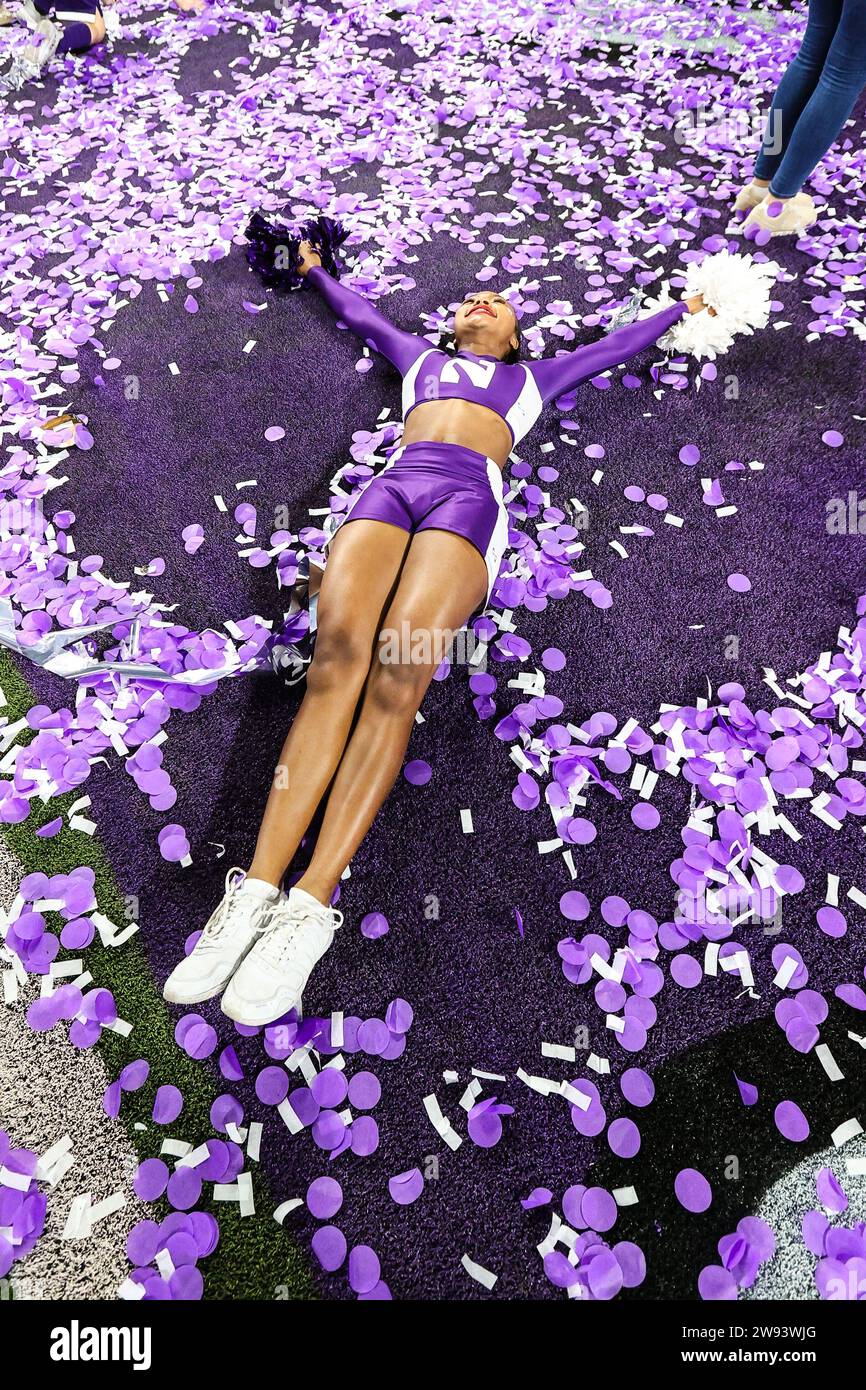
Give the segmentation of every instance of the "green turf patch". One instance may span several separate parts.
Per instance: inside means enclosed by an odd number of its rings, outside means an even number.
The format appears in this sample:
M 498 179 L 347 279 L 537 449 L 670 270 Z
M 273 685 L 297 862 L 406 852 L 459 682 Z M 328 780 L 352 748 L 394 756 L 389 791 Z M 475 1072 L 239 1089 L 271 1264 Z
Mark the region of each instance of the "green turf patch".
M 196 1144 L 213 1135 L 208 1112 L 218 1091 L 211 1070 L 189 1058 L 174 1040 L 174 1020 L 153 981 L 146 955 L 138 934 L 120 948 L 105 948 L 97 936 L 87 950 L 86 965 L 96 984 L 112 991 L 121 1017 L 134 1025 L 129 1038 L 105 1030 L 98 1045 L 109 1077 L 116 1077 L 127 1062 L 144 1057 L 152 1068 L 146 1085 L 138 1092 L 124 1094 L 119 1122 L 124 1124 L 140 1158 L 156 1157 L 165 1132 L 151 1120 L 154 1093 L 159 1084 L 174 1083 L 184 1095 L 184 1108 L 176 1129 Z M 236 1204 L 201 1201 L 200 1206 L 213 1212 L 220 1224 L 221 1239 L 214 1253 L 202 1262 L 207 1299 L 310 1299 L 318 1296 L 303 1252 L 273 1220 L 274 1201 L 261 1174 L 255 1175 L 256 1215 L 241 1219 Z M 71 830 L 65 822 L 58 835 L 40 840 L 34 831 L 65 812 L 82 792 L 75 791 L 44 804 L 34 799 L 27 821 L 3 827 L 4 837 L 26 872 L 66 873 L 83 864 L 93 869 L 99 910 L 119 925 L 127 919 L 126 905 L 97 837 Z M 11 721 L 22 717 L 37 700 L 7 652 L 0 652 L 0 685 L 8 701 L 4 711 Z M 153 1219 L 161 1219 L 171 1210 L 165 1198 L 151 1207 Z M 49 912 L 48 924 L 59 931 L 62 919 Z M 32 735 L 25 729 L 18 741 L 27 743 Z M 134 1129 L 136 1121 L 146 1124 L 147 1130 Z

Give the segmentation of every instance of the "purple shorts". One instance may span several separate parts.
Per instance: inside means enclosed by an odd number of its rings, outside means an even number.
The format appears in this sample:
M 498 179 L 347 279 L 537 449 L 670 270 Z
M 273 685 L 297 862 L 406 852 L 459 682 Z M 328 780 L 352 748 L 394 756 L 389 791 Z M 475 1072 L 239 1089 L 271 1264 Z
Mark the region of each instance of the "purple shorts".
M 359 519 L 376 520 L 398 526 L 412 534 L 429 529 L 442 529 L 465 538 L 482 554 L 488 571 L 488 596 L 499 571 L 507 543 L 508 519 L 504 503 L 502 471 L 492 459 L 462 446 L 421 441 L 397 449 L 383 470 L 371 479 L 349 509 L 342 524 Z

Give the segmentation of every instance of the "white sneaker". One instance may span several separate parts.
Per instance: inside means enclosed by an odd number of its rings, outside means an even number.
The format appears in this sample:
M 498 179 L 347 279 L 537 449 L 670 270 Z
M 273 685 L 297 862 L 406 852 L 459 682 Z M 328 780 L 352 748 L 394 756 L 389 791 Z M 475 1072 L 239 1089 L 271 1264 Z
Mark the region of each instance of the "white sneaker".
M 222 1011 L 235 1021 L 248 1026 L 262 1026 L 273 1022 L 294 1008 L 301 1016 L 303 992 L 313 969 L 331 944 L 335 930 L 342 925 L 342 914 L 324 905 L 304 890 L 294 887 L 273 913 L 270 926 L 245 959 L 231 980 L 222 1001 Z
M 165 983 L 163 994 L 167 1001 L 184 1005 L 202 1002 L 220 993 L 257 940 L 269 927 L 272 915 L 281 906 L 282 894 L 272 901 L 253 891 L 239 892 L 246 874 L 240 869 L 230 869 L 227 875 L 225 895 L 205 926 L 197 943 L 189 955 L 175 967 Z
M 734 212 L 749 211 L 763 201 L 768 191 L 767 185 L 760 185 L 751 181 L 739 191 L 733 206 Z
M 818 219 L 818 211 L 811 196 L 802 191 L 784 202 L 768 193 L 763 201 L 751 211 L 743 226 L 743 231 L 747 238 L 759 230 L 766 230 L 772 235 L 798 235 L 808 229 Z

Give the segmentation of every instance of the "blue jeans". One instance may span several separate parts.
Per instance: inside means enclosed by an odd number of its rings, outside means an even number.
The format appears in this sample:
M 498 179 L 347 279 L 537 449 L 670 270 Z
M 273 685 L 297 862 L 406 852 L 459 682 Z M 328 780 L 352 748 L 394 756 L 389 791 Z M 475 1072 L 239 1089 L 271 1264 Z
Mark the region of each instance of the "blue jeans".
M 866 82 L 866 0 L 809 0 L 808 21 L 799 52 L 785 73 L 774 96 L 760 154 L 755 165 L 755 177 L 770 181 L 770 191 L 781 197 L 795 196 L 838 136 Z

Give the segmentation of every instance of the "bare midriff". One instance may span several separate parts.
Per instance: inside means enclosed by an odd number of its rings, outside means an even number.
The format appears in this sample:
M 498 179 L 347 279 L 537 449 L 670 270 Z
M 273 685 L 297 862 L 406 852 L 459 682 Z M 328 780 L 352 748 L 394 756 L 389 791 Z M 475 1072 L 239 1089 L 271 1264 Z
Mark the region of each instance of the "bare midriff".
M 414 407 L 407 417 L 402 438 L 402 445 L 426 442 L 453 444 L 473 451 L 491 458 L 500 469 L 504 468 L 513 446 L 510 430 L 501 417 L 489 408 L 476 403 L 455 399 L 424 402 Z

